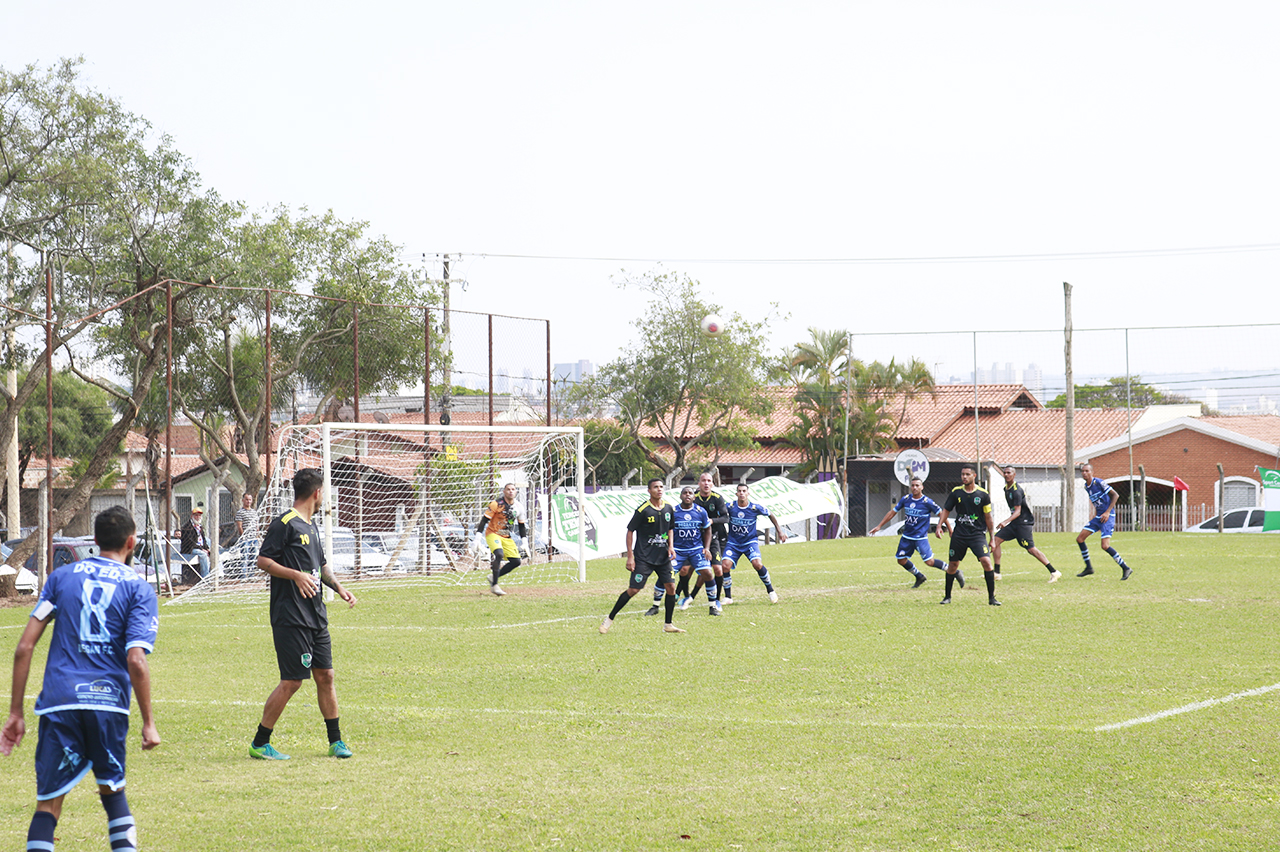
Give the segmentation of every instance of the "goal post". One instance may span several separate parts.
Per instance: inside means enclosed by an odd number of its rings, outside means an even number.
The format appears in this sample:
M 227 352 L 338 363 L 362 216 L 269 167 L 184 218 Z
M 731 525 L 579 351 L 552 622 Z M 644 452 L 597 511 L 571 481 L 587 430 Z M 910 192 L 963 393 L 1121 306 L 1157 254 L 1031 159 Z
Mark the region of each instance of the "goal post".
M 585 465 L 582 427 L 484 426 L 328 422 L 320 424 L 287 426 L 281 430 L 255 539 L 260 542 L 270 521 L 293 506 L 292 477 L 302 468 L 319 468 L 324 476 L 325 503 L 316 517 L 329 566 L 343 585 L 363 587 L 421 584 L 488 586 L 490 579 L 489 555 L 477 527 L 490 502 L 501 498 L 504 485 L 512 482 L 526 519 L 527 537 L 518 543 L 522 565 L 502 577 L 502 586 L 585 580 L 585 548 L 579 547 L 576 532 L 583 528 Z M 184 594 L 179 600 L 266 592 L 269 577 L 256 568 L 256 552 L 234 546 L 223 556 L 221 570 Z

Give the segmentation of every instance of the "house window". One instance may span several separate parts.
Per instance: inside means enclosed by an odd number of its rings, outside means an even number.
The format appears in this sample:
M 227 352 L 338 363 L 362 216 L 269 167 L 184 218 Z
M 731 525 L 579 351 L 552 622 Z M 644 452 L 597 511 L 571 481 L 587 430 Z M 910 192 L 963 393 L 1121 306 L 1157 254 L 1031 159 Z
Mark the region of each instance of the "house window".
M 1226 480 L 1223 485 L 1222 506 L 1222 511 L 1229 511 L 1239 508 L 1248 508 L 1258 505 L 1257 484 L 1250 480 L 1244 479 Z

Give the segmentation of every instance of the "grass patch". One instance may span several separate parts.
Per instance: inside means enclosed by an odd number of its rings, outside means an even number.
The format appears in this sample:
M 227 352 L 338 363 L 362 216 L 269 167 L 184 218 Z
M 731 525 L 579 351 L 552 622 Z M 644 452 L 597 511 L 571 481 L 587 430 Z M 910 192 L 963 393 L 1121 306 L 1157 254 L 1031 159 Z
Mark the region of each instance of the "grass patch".
M 509 584 L 502 600 L 476 589 L 417 588 L 360 592 L 358 608 L 330 605 L 344 737 L 357 754 L 351 761 L 330 760 L 313 687 L 304 685 L 278 724 L 273 743 L 294 758 L 284 763 L 253 762 L 246 753 L 264 701 L 277 679 L 265 604 L 164 606 L 158 648 L 151 658 L 162 747 L 143 754 L 132 732 L 128 791 L 147 850 L 303 849 L 372 850 L 473 849 L 1251 849 L 1268 847 L 1280 831 L 1280 689 L 1117 730 L 1099 727 L 1280 682 L 1277 537 L 1125 533 L 1114 542 L 1136 572 L 1130 581 L 1095 547 L 1097 576 L 1077 580 L 1081 560 L 1069 534 L 1037 536 L 1065 578 L 1051 586 L 1041 565 L 1007 546 L 999 609 L 987 607 L 980 569 L 969 560 L 970 586 L 943 608 L 940 571 L 917 591 L 892 558 L 893 539 L 806 543 L 764 550 L 781 602 L 773 607 L 750 569 L 735 572 L 735 604 L 714 620 L 701 604 L 675 616 L 687 635 L 663 635 L 660 618 L 643 618 L 648 592 L 636 597 L 606 637 L 595 629 L 626 582 L 620 559 L 589 563 L 588 583 L 536 588 Z M 29 740 L 4 766 L 0 844 L 21 849 L 34 798 L 34 720 L 28 703 Z M 70 794 L 58 831 L 60 850 L 104 847 L 105 822 L 91 782 Z M 12 646 L 28 611 L 0 609 L 0 633 Z

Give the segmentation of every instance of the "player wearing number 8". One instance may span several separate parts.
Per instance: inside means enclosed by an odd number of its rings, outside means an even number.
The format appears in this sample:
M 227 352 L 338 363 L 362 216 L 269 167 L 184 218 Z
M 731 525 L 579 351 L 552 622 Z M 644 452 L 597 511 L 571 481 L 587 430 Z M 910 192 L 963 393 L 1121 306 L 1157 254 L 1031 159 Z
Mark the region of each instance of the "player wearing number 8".
M 39 723 L 36 751 L 37 805 L 29 829 L 26 849 L 53 850 L 55 830 L 66 794 L 92 769 L 107 818 L 112 850 L 136 850 L 136 826 L 125 795 L 125 763 L 131 690 L 137 697 L 142 723 L 142 746 L 145 751 L 159 745 L 160 739 L 152 711 L 147 655 L 153 650 L 158 627 L 158 606 L 155 592 L 129 564 L 137 542 L 135 522 L 127 510 L 118 506 L 103 511 L 95 518 L 95 536 L 101 554 L 59 569 L 49 576 L 15 652 L 10 714 L 0 734 L 0 752 L 8 756 L 25 735 L 23 704 L 33 651 L 51 620 L 54 625 L 42 689 L 34 707 Z

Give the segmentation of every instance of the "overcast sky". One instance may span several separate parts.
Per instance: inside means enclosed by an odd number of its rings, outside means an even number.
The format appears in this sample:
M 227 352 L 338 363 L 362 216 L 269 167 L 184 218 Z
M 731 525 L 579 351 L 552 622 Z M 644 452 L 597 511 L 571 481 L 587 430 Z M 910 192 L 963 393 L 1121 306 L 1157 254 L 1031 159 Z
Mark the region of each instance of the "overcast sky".
M 921 355 L 942 373 L 969 376 L 973 339 L 941 332 L 1062 328 L 1064 280 L 1073 283 L 1077 327 L 1256 323 L 1280 320 L 1280 116 L 1278 101 L 1280 5 L 1271 1 L 978 2 L 392 2 L 48 2 L 5 16 L 0 61 L 9 70 L 83 53 L 86 79 L 175 139 L 209 186 L 256 209 L 283 203 L 365 220 L 439 275 L 438 254 L 456 253 L 454 307 L 552 318 L 554 361 L 611 359 L 642 305 L 611 283 L 623 269 L 635 275 L 658 268 L 693 276 L 709 299 L 758 319 L 775 300 L 789 318 L 771 322 L 770 351 L 806 337 L 808 327 L 847 328 L 858 334 L 912 329 L 934 343 L 916 352 L 885 338 L 855 338 L 856 353 L 874 357 Z M 1273 330 L 1178 340 L 1166 334 L 1134 353 L 1134 370 L 1276 368 Z M 1062 372 L 1061 334 L 979 338 L 978 363 L 1038 361 L 1047 371 Z M 1081 355 L 1083 372 L 1123 373 L 1123 351 L 1112 337 Z M 1181 254 L 1181 249 L 1264 245 L 1263 250 Z

